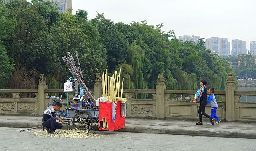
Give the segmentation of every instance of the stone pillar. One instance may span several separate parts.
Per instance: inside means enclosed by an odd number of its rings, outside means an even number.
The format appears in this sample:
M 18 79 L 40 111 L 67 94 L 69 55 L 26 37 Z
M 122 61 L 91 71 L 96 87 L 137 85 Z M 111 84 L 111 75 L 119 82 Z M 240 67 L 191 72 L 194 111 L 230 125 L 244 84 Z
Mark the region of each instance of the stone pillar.
M 163 75 L 164 74 L 159 74 L 158 77 L 156 87 L 156 117 L 160 119 L 166 118 L 165 117 L 165 92 L 166 88 L 165 81 Z
M 97 73 L 95 82 L 94 87 L 94 98 L 96 99 L 102 96 L 102 81 L 99 74 L 98 75 Z
M 14 100 L 14 108 L 16 114 L 18 111 L 18 103 L 20 100 L 20 93 L 12 93 L 12 97 Z
M 38 87 L 37 101 L 36 106 L 36 111 L 37 115 L 42 115 L 44 110 L 45 110 L 45 89 L 47 88 L 46 81 L 43 74 L 40 74 L 40 77 Z
M 125 98 L 127 99 L 126 106 L 126 117 L 132 117 L 132 99 L 134 95 L 135 94 L 128 93 L 124 93 Z
M 226 120 L 229 121 L 234 121 L 235 119 L 235 93 L 234 95 L 235 87 L 235 79 L 233 75 L 232 74 L 228 74 L 228 76 L 225 89 L 226 97 Z

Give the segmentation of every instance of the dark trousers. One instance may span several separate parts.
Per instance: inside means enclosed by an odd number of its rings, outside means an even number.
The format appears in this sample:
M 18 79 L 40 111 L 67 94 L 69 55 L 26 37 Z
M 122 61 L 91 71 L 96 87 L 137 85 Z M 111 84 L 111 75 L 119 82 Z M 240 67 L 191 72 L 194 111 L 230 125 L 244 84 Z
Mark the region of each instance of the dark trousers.
M 63 127 L 61 123 L 56 122 L 56 118 L 52 117 L 48 119 L 42 123 L 43 127 L 45 127 L 47 129 L 48 133 L 52 133 L 55 132 L 56 129 L 61 129 Z
M 199 117 L 199 121 L 202 122 L 202 117 L 203 115 L 211 120 L 211 117 L 207 114 L 205 113 L 205 109 L 206 105 L 202 104 L 200 104 L 198 111 Z

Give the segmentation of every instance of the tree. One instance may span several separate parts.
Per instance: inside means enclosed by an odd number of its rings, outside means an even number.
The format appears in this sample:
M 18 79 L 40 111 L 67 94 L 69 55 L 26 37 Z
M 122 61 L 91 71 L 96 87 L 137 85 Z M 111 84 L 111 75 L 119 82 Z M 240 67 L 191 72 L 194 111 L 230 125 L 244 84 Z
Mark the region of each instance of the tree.
M 3 45 L 3 40 L 5 40 L 9 35 L 13 33 L 14 27 L 14 22 L 13 20 L 8 18 L 7 8 L 1 2 L 0 4 L 0 42 L 0 88 L 4 88 L 6 85 L 13 70 L 13 64 L 8 55 L 4 43 Z
M 66 77 L 67 79 L 67 74 L 61 74 L 62 71 L 65 71 L 65 66 L 63 66 L 63 62 L 61 61 L 61 57 L 66 55 L 67 52 L 71 52 L 73 55 L 78 52 L 81 63 L 81 68 L 84 69 L 84 76 L 88 86 L 92 87 L 94 81 L 97 73 L 102 73 L 106 66 L 106 52 L 99 41 L 99 34 L 97 30 L 92 26 L 92 24 L 85 19 L 82 19 L 78 16 L 74 16 L 69 13 L 65 13 L 60 16 L 60 21 L 52 27 L 50 32 L 52 36 L 50 39 L 53 45 L 49 46 L 50 50 L 57 56 L 52 60 L 55 60 L 53 68 L 55 72 L 60 72 L 61 76 L 60 80 Z
M 119 32 L 117 28 L 113 22 L 105 18 L 102 14 L 98 14 L 96 18 L 91 21 L 94 26 L 96 27 L 99 32 L 100 36 L 100 42 L 104 45 L 102 46 L 106 49 L 107 57 L 107 65 L 110 72 L 113 72 L 119 64 L 123 64 L 127 58 L 127 54 L 128 44 L 126 40 L 125 39 L 123 34 Z
M 48 84 L 50 88 L 61 88 L 62 84 L 70 75 L 61 58 L 69 51 L 73 55 L 78 52 L 86 83 L 90 87 L 92 87 L 97 73 L 101 73 L 107 68 L 110 73 L 121 68 L 123 69 L 123 77 L 128 81 L 124 88 L 154 88 L 159 74 L 163 74 L 166 80 L 167 88 L 178 89 L 196 89 L 199 79 L 206 79 L 213 86 L 218 89 L 223 89 L 227 74 L 230 70 L 229 64 L 225 60 L 214 54 L 205 48 L 203 38 L 197 43 L 179 41 L 176 37 L 174 31 L 166 32 L 162 31 L 163 24 L 155 25 L 150 25 L 145 21 L 128 24 L 120 23 L 115 23 L 109 19 L 106 19 L 103 14 L 98 14 L 95 19 L 89 20 L 86 11 L 80 9 L 74 16 L 69 12 L 63 13 L 59 13 L 55 5 L 51 2 L 40 0 L 32 0 L 31 4 L 25 0 L 17 0 L 4 5 L 0 3 L 0 38 L 4 61 L 7 65 L 5 70 L 10 69 L 13 64 L 15 68 L 11 77 L 12 79 L 10 85 L 18 83 L 28 83 L 21 87 L 36 85 L 36 81 L 31 84 L 25 81 L 35 81 L 40 73 L 45 74 L 48 80 Z M 253 66 L 250 66 L 250 71 L 253 75 Z M 249 63 L 245 62 L 247 68 Z
M 49 81 L 49 86 L 57 87 L 61 87 L 66 78 L 70 75 L 67 70 L 61 58 L 68 52 L 73 53 L 77 51 L 81 61 L 81 65 L 84 70 L 84 73 L 89 86 L 91 87 L 97 73 L 101 73 L 106 67 L 106 52 L 99 40 L 99 34 L 97 30 L 87 19 L 87 11 L 80 11 L 75 15 L 70 14 L 69 12 L 60 14 L 57 9 L 56 6 L 51 3 L 40 0 L 34 0 L 30 3 L 24 0 L 20 0 L 18 1 L 13 1 L 5 5 L 6 7 L 5 13 L 6 14 L 7 21 L 13 21 L 13 32 L 4 37 L 3 41 L 10 58 L 12 58 L 15 64 L 15 71 L 21 71 L 19 72 L 13 72 L 23 75 L 21 72 L 28 72 L 33 71 L 31 76 L 26 76 L 22 78 L 37 79 L 39 74 L 44 73 Z M 15 77 L 17 74 L 13 74 L 12 79 L 16 79 L 19 81 L 11 80 L 16 83 L 25 82 L 20 79 Z
M 256 71 L 255 73 L 256 69 L 256 57 L 250 54 L 245 54 L 243 55 L 239 55 L 237 58 L 238 66 L 236 70 L 237 76 L 240 78 L 251 78 L 255 79 L 256 77 Z
M 10 60 L 7 54 L 6 50 L 0 41 L 0 88 L 4 88 L 5 87 L 14 68 L 13 69 L 13 65 Z

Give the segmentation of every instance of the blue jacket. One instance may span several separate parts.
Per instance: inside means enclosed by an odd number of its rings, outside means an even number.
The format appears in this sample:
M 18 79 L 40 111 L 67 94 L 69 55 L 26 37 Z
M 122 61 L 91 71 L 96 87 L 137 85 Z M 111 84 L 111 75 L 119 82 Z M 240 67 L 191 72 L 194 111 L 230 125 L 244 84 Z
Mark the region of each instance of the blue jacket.
M 217 107 L 218 109 L 218 105 L 214 94 L 212 94 L 208 96 L 207 103 L 211 105 L 211 107 Z

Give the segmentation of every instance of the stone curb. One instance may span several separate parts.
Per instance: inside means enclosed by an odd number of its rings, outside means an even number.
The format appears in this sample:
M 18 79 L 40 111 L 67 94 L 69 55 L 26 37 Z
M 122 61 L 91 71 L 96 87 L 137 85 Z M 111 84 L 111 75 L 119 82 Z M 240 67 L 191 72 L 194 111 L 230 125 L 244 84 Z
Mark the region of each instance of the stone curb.
M 33 123 L 21 122 L 0 122 L 0 127 L 4 127 L 17 128 L 26 128 L 39 127 L 37 128 L 41 127 L 41 124 L 37 123 Z
M 235 132 L 212 132 L 203 130 L 197 131 L 188 130 L 180 129 L 158 129 L 139 127 L 127 127 L 119 131 L 123 132 L 140 133 L 161 134 L 179 135 L 197 136 L 215 137 L 232 138 L 241 138 L 252 139 L 256 139 L 256 134 L 239 133 Z
M 218 137 L 229 138 L 241 138 L 252 139 L 256 139 L 256 134 L 241 133 L 233 132 L 213 132 L 205 130 L 196 131 L 191 130 L 179 129 L 160 129 L 148 128 L 137 126 L 127 126 L 123 129 L 118 131 L 121 132 L 140 133 L 159 134 L 181 135 L 196 136 Z M 37 128 L 41 128 L 41 123 L 31 122 L 33 123 L 21 122 L 0 122 L 0 127 L 20 128 L 31 128 L 35 127 Z

